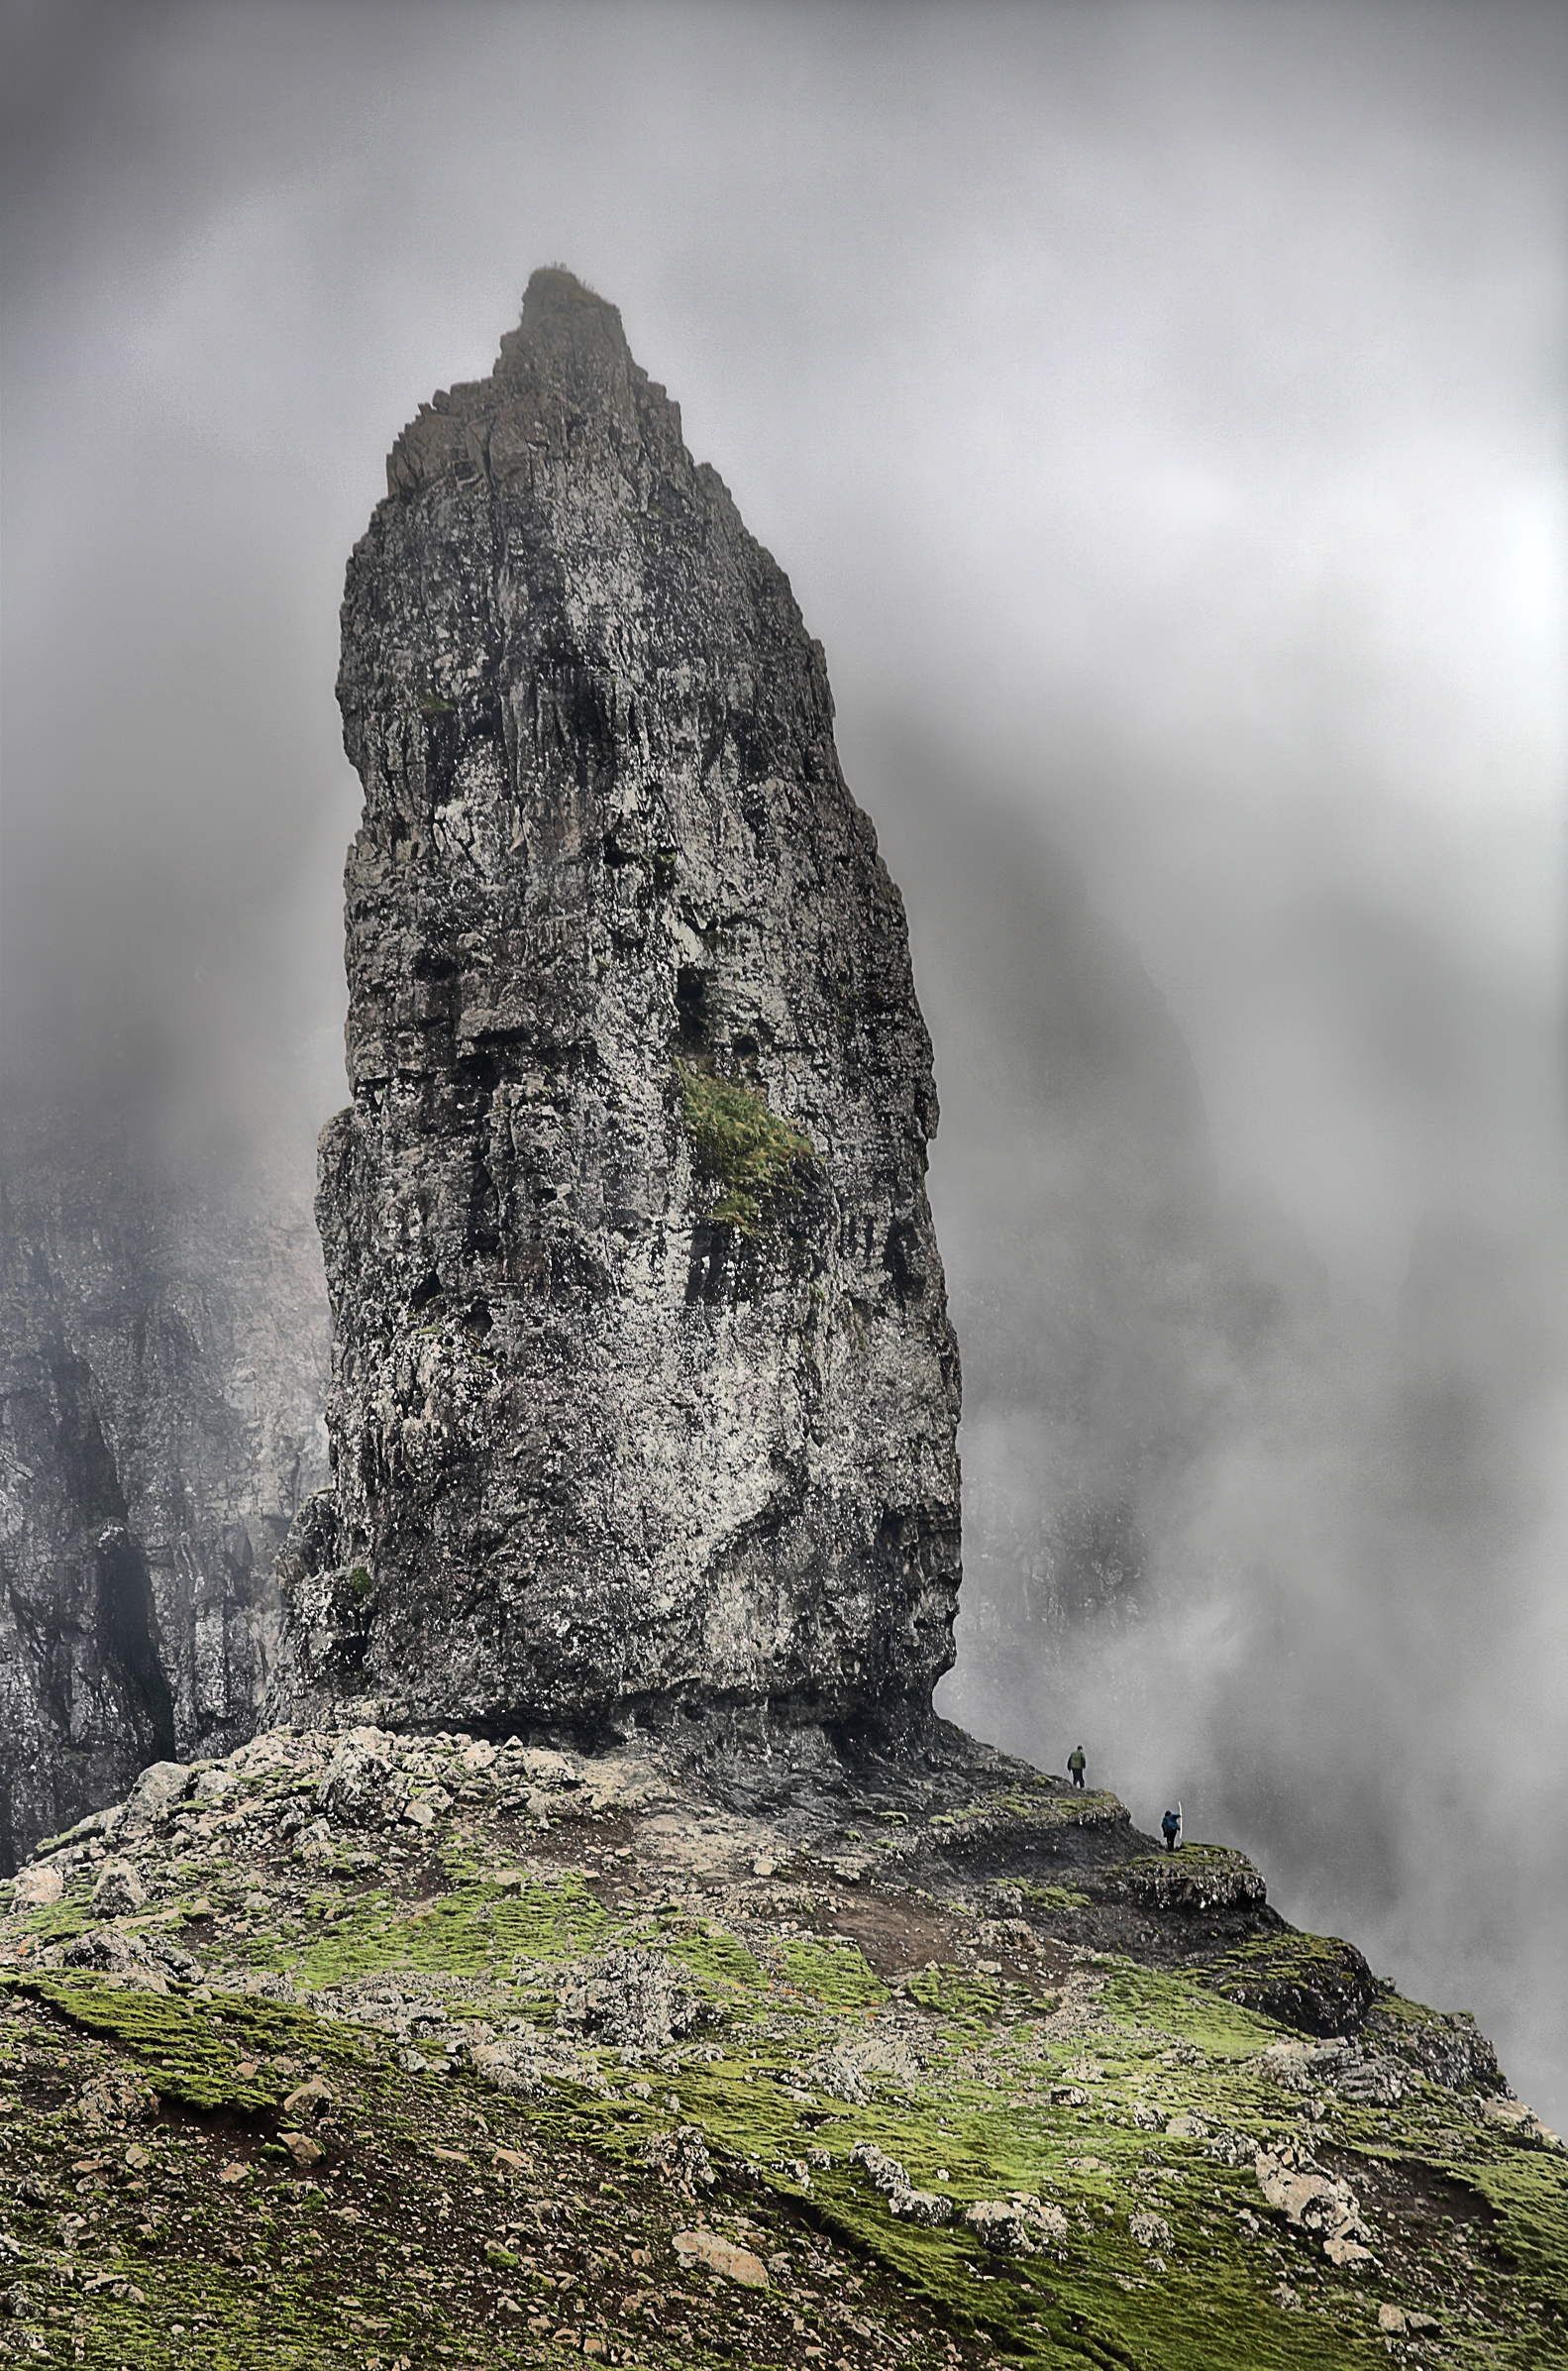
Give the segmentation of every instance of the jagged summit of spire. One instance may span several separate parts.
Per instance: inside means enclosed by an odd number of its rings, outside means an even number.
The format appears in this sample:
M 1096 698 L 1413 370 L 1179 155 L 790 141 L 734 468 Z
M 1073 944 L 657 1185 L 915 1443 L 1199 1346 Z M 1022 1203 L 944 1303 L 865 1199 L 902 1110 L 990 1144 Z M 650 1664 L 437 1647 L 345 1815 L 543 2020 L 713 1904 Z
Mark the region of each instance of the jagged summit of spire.
M 494 375 L 500 378 L 523 369 L 547 349 L 563 360 L 618 361 L 629 366 L 631 359 L 619 310 L 564 268 L 552 266 L 534 270 L 527 283 L 519 327 L 503 336 Z

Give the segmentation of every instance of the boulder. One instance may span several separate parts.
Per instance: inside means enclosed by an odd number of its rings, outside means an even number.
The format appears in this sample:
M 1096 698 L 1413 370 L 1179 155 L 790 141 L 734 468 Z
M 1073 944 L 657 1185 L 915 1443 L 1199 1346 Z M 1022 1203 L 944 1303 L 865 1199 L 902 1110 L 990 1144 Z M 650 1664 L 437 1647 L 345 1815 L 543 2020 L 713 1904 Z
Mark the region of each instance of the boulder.
M 659 2052 L 709 2018 L 708 2006 L 663 1954 L 622 1948 L 591 1957 L 563 1984 L 557 2012 L 563 2025 L 579 2029 L 636 2056 Z
M 703 2229 L 677 2232 L 672 2243 L 682 2267 L 699 2266 L 741 2285 L 760 2289 L 769 2286 L 768 2270 L 757 2255 L 716 2233 Z
M 1361 2216 L 1359 2204 L 1348 2184 L 1323 2172 L 1297 2144 L 1286 2144 L 1277 2153 L 1259 2149 L 1255 2158 L 1255 2175 L 1267 2204 L 1284 2211 L 1289 2221 L 1321 2242 L 1328 2259 L 1341 2269 L 1356 2269 L 1373 2261 L 1369 2243 L 1372 2235 Z
M 317 1805 L 331 1817 L 347 1825 L 365 1827 L 396 1821 L 408 1798 L 407 1784 L 393 1769 L 394 1740 L 374 1728 L 358 1728 L 343 1735 L 316 1790 Z
M 931 2228 L 951 2221 L 955 2210 L 951 2199 L 912 2186 L 902 2165 L 886 2154 L 875 2142 L 859 2141 L 851 2150 L 851 2162 L 862 2167 L 887 2201 L 893 2215 Z
M 113 1858 L 103 1865 L 93 1888 L 92 1907 L 95 1916 L 107 1919 L 136 1914 L 146 1903 L 146 1888 L 135 1866 L 127 1860 Z
M 657 2170 L 682 2196 L 691 2198 L 699 2187 L 711 2188 L 717 2177 L 701 2130 L 689 2124 L 681 2124 L 672 2131 L 656 2133 L 643 2143 L 640 2153 L 641 2161 Z
M 32 1864 L 23 1869 L 16 1878 L 12 1905 L 17 1912 L 51 1906 L 61 1899 L 65 1887 L 62 1873 L 50 1862 Z
M 194 1777 L 188 1765 L 175 1761 L 156 1762 L 143 1770 L 126 1799 L 122 1816 L 122 1833 L 157 1826 L 189 1790 Z
M 1028 2254 L 1037 2252 L 1042 2245 L 1064 2243 L 1068 2234 L 1067 2219 L 1061 2209 L 1030 2194 L 1018 2193 L 1006 2198 L 977 2201 L 964 2211 L 964 2224 L 992 2247 L 1007 2253 Z

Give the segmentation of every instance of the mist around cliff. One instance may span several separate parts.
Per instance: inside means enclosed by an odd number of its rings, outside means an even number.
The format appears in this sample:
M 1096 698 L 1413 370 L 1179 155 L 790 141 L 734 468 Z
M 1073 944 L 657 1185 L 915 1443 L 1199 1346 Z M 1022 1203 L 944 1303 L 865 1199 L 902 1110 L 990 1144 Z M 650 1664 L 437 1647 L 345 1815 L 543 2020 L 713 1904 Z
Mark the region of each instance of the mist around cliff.
M 1369 946 L 1442 1062 L 1406 1086 L 1423 1142 L 1450 1135 L 1390 1305 L 1350 1286 L 1311 1247 L 1281 1187 L 1228 1183 L 1213 1158 L 1198 1069 L 1131 944 L 1094 912 L 1072 865 L 1000 797 L 961 826 L 962 794 L 892 740 L 884 839 L 912 890 L 918 982 L 937 1045 L 944 1112 L 930 1181 L 966 1367 L 964 1587 L 957 1668 L 937 1693 L 948 1716 L 1056 1770 L 1080 1741 L 1149 1829 L 1179 1800 L 1189 1835 L 1239 1840 L 1269 1873 L 1272 1899 L 1302 1925 L 1353 1935 L 1381 1972 L 1420 1965 L 1430 1986 L 1488 2003 L 1524 2083 L 1553 2081 L 1555 1994 L 1568 1936 L 1560 1806 L 1568 1732 L 1562 1688 L 1568 1281 L 1552 1016 L 1524 1014 L 1496 978 L 1455 979 L 1439 948 L 1403 946 L 1396 916 L 1330 912 L 1309 917 L 1333 947 Z M 1465 1158 L 1473 1130 L 1492 1130 L 1508 1195 L 1478 1193 Z
M 1556 1974 L 1568 1952 L 1563 1000 L 1563 21 L 1513 5 L 878 11 L 94 5 L 8 8 L 4 1019 L 8 1095 L 126 1121 L 177 1180 L 213 1148 L 308 1198 L 315 1129 L 342 1097 L 340 867 L 357 809 L 332 702 L 343 562 L 376 498 L 391 438 L 433 388 L 487 370 L 532 265 L 560 258 L 609 295 L 827 645 L 846 768 L 904 889 L 945 1114 L 931 1184 L 965 1352 L 968 1601 L 945 1707 L 1056 1768 L 1078 1739 L 1145 1825 L 1180 1794 L 1190 1826 L 1255 1851 L 1287 1915 L 1348 1932 L 1409 1991 L 1477 2009 L 1519 2087 L 1553 2122 L 1568 2115 Z

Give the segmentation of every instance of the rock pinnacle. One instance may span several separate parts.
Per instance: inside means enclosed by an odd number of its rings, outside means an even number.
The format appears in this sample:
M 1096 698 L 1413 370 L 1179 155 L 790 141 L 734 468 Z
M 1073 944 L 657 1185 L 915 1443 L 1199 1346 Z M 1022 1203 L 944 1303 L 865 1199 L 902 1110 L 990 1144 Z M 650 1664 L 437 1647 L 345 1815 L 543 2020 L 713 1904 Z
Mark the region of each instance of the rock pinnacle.
M 537 272 L 489 379 L 437 394 L 396 441 L 381 501 L 348 568 L 339 697 L 365 811 L 346 869 L 351 1104 L 322 1133 L 318 1206 L 336 1338 L 329 1423 L 335 1479 L 295 1526 L 278 1712 L 540 1732 L 694 1716 L 891 1729 L 921 1721 L 951 1650 L 959 1572 L 958 1365 L 923 1176 L 937 1107 L 900 900 L 837 763 L 826 668 L 782 571 L 746 530 L 720 478 L 686 452 L 677 407 L 631 359 L 617 312 L 561 269 Z

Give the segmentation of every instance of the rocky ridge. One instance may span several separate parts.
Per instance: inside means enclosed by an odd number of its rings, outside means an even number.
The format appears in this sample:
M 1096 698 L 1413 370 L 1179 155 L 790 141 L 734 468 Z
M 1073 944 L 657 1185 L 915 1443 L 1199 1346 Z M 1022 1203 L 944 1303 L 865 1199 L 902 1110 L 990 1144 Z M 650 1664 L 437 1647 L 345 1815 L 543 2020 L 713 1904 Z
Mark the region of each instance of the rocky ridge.
M 636 1746 L 585 1755 L 467 1735 L 279 1729 L 217 1762 L 150 1769 L 125 1802 L 50 1842 L 17 1878 L 0 1924 L 0 2116 L 8 2178 L 0 2351 L 146 2366 L 533 2364 L 983 2365 L 1022 2361 L 1146 2367 L 1550 2364 L 1568 2343 L 1568 2157 L 1508 2089 L 1474 2025 L 1399 1998 L 1342 1943 L 1290 1930 L 1242 1855 L 1197 1845 L 1192 1889 L 1145 1882 L 1163 1864 L 1111 1794 L 1071 1789 L 939 1724 L 922 1754 L 844 1764 L 808 1730 L 766 1759 Z M 1243 1960 L 1259 1998 L 1277 1979 L 1275 2014 L 1230 1996 Z
M 749 536 L 721 480 L 683 446 L 678 408 L 630 358 L 618 314 L 563 271 L 537 272 L 490 379 L 438 394 L 396 443 L 383 501 L 349 566 L 339 702 L 366 806 L 347 871 L 351 1107 L 323 1132 L 318 1206 L 333 1312 L 332 1483 L 297 1529 L 275 1714 L 548 1731 L 692 1711 L 823 1723 L 920 1721 L 950 1660 L 959 1566 L 958 1365 L 923 1179 L 937 1109 L 900 900 L 838 767 L 825 663 L 775 561 Z

